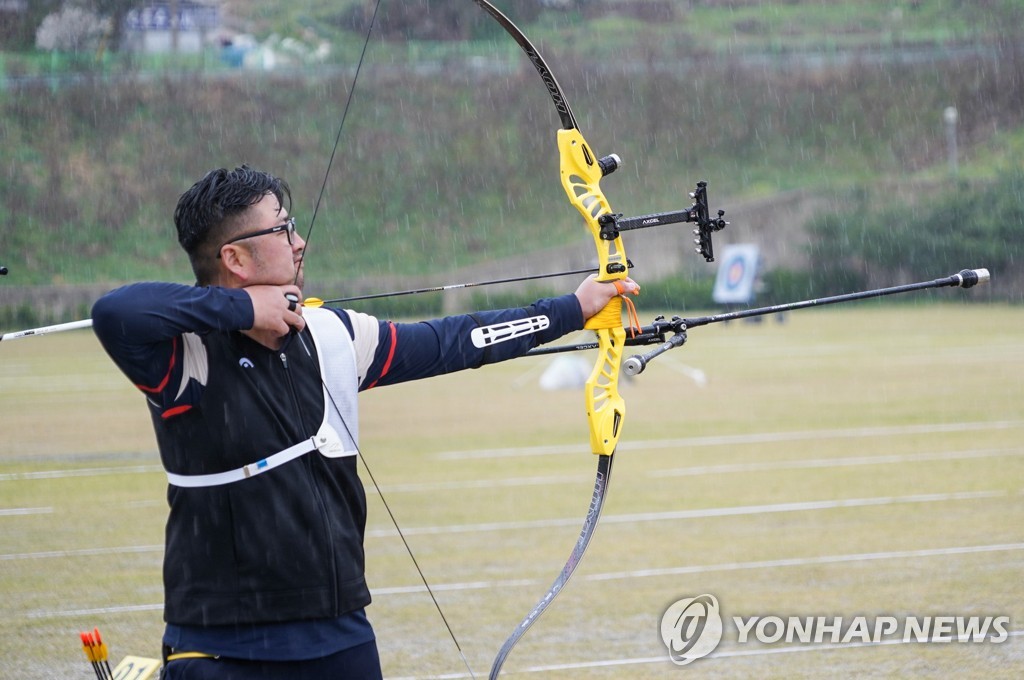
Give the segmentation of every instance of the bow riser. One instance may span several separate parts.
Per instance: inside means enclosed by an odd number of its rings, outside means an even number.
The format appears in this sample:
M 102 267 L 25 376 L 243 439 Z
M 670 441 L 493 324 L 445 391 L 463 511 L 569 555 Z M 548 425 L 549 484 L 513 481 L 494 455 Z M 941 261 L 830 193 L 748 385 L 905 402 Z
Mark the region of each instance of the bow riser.
M 599 186 L 608 166 L 599 163 L 578 129 L 561 129 L 557 134 L 562 185 L 570 201 L 582 215 L 592 236 L 598 257 L 598 280 L 609 282 L 625 279 L 628 274 L 627 260 L 621 236 L 610 239 L 603 238 L 599 218 L 612 212 L 608 200 Z M 585 385 L 585 400 L 592 453 L 609 456 L 613 454 L 621 433 L 620 427 L 625 415 L 625 403 L 617 388 L 625 337 L 622 321 L 622 297 L 616 297 L 600 312 L 586 321 L 584 328 L 598 332 L 599 357 Z
M 560 129 L 556 135 L 560 159 L 561 182 L 570 202 L 580 212 L 593 239 L 599 261 L 598 280 L 607 282 L 626 278 L 628 269 L 624 247 L 620 235 L 611 240 L 603 238 L 599 217 L 613 213 L 610 204 L 599 184 L 606 171 L 596 159 L 589 146 L 578 129 Z M 612 310 L 604 320 L 601 315 L 588 321 L 587 329 L 609 328 L 622 325 L 621 314 Z

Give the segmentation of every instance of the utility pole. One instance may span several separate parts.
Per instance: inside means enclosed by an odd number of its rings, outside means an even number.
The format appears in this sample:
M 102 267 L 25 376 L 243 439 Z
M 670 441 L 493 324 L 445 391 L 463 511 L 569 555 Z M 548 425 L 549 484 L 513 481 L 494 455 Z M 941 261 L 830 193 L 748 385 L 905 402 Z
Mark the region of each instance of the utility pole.
M 171 36 L 171 50 L 173 54 L 177 54 L 179 50 L 179 39 L 180 21 L 179 4 L 178 0 L 170 0 L 169 5 L 169 17 Z
M 958 175 L 957 123 L 959 118 L 957 109 L 953 106 L 947 106 L 943 112 L 943 117 L 945 122 L 947 142 L 947 151 L 950 176 L 955 179 Z

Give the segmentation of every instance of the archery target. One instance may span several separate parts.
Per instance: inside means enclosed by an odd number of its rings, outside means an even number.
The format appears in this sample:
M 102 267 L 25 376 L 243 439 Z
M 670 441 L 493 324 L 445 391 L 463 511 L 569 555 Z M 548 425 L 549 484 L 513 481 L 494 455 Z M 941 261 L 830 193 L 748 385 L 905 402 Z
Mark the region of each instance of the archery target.
M 757 272 L 759 250 L 757 246 L 752 244 L 735 244 L 724 247 L 713 291 L 713 299 L 716 304 L 749 304 L 753 298 L 754 292 L 754 284 Z

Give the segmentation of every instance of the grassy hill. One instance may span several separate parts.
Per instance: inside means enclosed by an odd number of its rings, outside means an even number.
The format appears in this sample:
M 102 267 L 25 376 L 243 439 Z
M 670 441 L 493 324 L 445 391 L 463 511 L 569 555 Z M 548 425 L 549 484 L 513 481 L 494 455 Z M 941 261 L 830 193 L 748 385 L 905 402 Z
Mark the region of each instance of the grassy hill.
M 980 4 L 955 0 L 863 0 L 859 1 L 787 0 L 781 3 L 764 0 L 692 0 L 685 2 L 653 0 L 587 0 L 541 3 L 531 0 L 491 0 L 514 21 L 528 28 L 528 33 L 535 42 L 560 44 L 565 37 L 573 41 L 573 48 L 607 56 L 610 40 L 616 52 L 635 50 L 677 53 L 681 50 L 722 52 L 836 48 L 860 48 L 884 45 L 930 45 L 982 41 L 1021 23 L 1024 5 L 1020 0 L 990 0 Z M 270 34 L 318 36 L 331 40 L 344 36 L 341 28 L 355 16 L 368 16 L 375 4 L 374 0 L 335 2 L 328 0 L 296 0 L 283 5 L 275 0 L 224 0 L 224 12 L 230 24 L 261 36 Z M 401 4 L 414 8 L 417 24 L 440 23 L 454 15 L 459 22 L 468 23 L 472 34 L 492 32 L 492 23 L 474 4 L 457 0 L 412 0 Z M 404 18 L 390 0 L 381 0 L 379 20 L 386 27 Z M 586 26 L 585 35 L 576 29 Z M 631 39 L 642 34 L 644 41 Z
M 601 13 L 547 12 L 524 29 L 538 42 L 562 83 L 586 136 L 599 154 L 619 152 L 626 166 L 603 185 L 616 210 L 631 215 L 682 207 L 694 181 L 707 178 L 721 203 L 799 188 L 837 194 L 859 186 L 884 186 L 893 179 L 944 177 L 947 157 L 941 111 L 952 104 L 960 110 L 961 178 L 989 181 L 1020 165 L 1024 134 L 1024 41 L 1006 21 L 1024 2 L 965 7 L 964 3 L 735 3 L 694 3 L 671 23 L 650 23 L 631 17 L 627 2 Z M 4 159 L 0 198 L 0 262 L 11 268 L 0 289 L 21 285 L 119 282 L 148 277 L 188 281 L 191 274 L 173 239 L 170 217 L 176 197 L 208 168 L 245 162 L 277 172 L 293 183 L 296 216 L 309 227 L 353 73 L 326 63 L 261 72 L 226 69 L 213 53 L 202 62 L 164 63 L 162 72 L 107 64 L 99 71 L 80 59 L 62 79 L 13 83 L 0 92 Z M 374 38 L 316 220 L 308 265 L 315 280 L 357 291 L 403 276 L 449 271 L 497 258 L 527 256 L 535 249 L 581 242 L 580 225 L 559 188 L 553 137 L 558 122 L 536 73 L 512 41 L 502 35 L 457 43 Z M 308 1 L 272 13 L 269 3 L 235 3 L 236 20 L 264 35 L 272 31 L 333 40 L 335 58 L 351 67 L 362 36 L 339 28 L 338 5 Z M 686 276 L 698 263 L 682 254 L 679 271 Z M 885 191 L 872 196 L 872 205 L 886 201 Z

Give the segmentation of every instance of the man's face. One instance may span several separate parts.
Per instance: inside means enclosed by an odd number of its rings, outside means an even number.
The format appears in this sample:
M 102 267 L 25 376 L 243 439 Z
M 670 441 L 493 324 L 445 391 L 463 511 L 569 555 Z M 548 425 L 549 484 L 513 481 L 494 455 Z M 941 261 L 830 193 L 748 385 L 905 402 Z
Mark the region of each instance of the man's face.
M 236 242 L 245 244 L 252 257 L 253 273 L 249 283 L 256 284 L 285 285 L 294 283 L 302 289 L 304 283 L 302 260 L 305 242 L 293 226 L 288 226 L 288 214 L 273 194 L 267 194 L 247 211 L 247 221 L 249 225 L 245 233 L 253 233 L 284 226 L 279 231 L 252 236 Z

